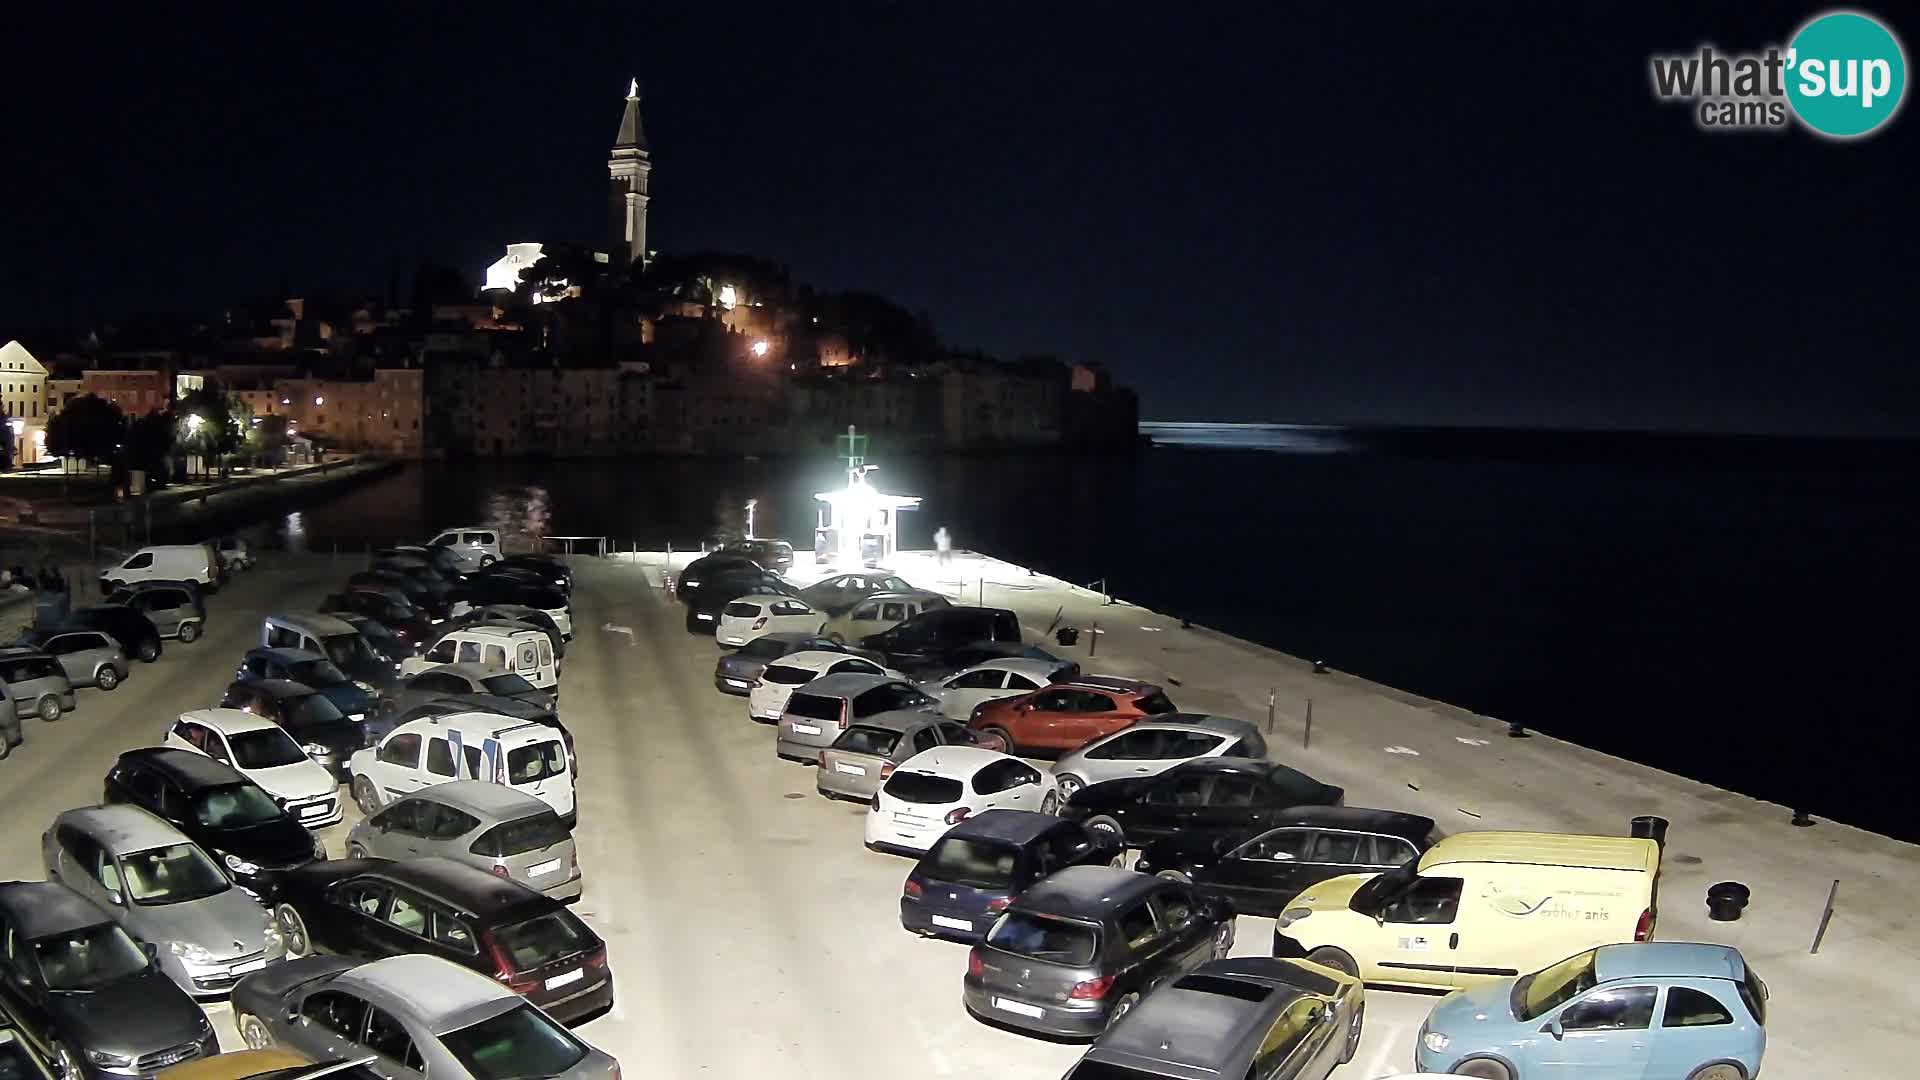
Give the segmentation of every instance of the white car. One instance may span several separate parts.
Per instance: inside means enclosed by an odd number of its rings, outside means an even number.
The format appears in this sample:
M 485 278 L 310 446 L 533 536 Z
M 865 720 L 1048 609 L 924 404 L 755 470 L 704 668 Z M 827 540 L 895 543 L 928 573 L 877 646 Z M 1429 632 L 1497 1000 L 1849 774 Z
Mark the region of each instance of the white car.
M 806 650 L 789 654 L 769 664 L 749 690 L 748 701 L 750 718 L 763 723 L 777 723 L 784 713 L 791 694 L 801 686 L 825 675 L 842 673 L 880 675 L 898 679 L 903 678 L 900 674 L 865 658 L 842 652 L 823 650 Z
M 339 823 L 343 817 L 343 807 L 337 795 L 338 782 L 329 770 L 312 760 L 286 730 L 272 721 L 238 709 L 216 708 L 184 712 L 168 730 L 163 745 L 196 752 L 231 766 L 265 790 L 304 826 L 315 828 Z
M 778 632 L 820 633 L 826 622 L 826 616 L 797 598 L 778 594 L 749 594 L 727 603 L 722 609 L 715 634 L 717 642 L 722 646 L 738 647 L 764 634 Z
M 1096 740 L 1079 749 L 1059 756 L 1050 769 L 1058 780 L 1063 799 L 1071 798 L 1084 787 L 1115 779 L 1138 778 L 1157 775 L 1187 761 L 1205 757 L 1264 758 L 1268 748 L 1257 726 L 1247 721 L 1227 717 L 1176 713 L 1138 724 Z
M 461 572 L 469 572 L 492 564 L 503 558 L 497 531 L 487 526 L 464 526 L 444 530 L 427 543 L 429 547 L 444 547 L 457 559 Z
M 898 766 L 877 793 L 866 816 L 865 841 L 869 848 L 923 855 L 945 831 L 973 814 L 995 808 L 1020 809 L 1055 814 L 1060 802 L 1054 778 L 1022 760 L 1003 753 L 970 746 L 944 745 L 917 754 Z
M 546 724 L 477 711 L 425 717 L 399 725 L 376 745 L 356 752 L 349 761 L 353 796 L 363 813 L 370 816 L 386 806 L 427 787 L 459 780 L 479 780 L 503 785 L 545 801 L 570 828 L 576 821 L 576 800 L 568 755 L 560 729 Z
M 838 643 L 858 642 L 869 636 L 888 630 L 924 611 L 952 606 L 945 597 L 935 592 L 879 592 L 862 600 L 847 611 L 830 619 L 821 633 Z
M 996 699 L 1024 694 L 1078 674 L 1078 665 L 1068 661 L 1056 662 L 1025 658 L 1004 658 L 986 661 L 942 679 L 935 685 L 922 686 L 939 700 L 942 715 L 965 724 L 979 706 Z

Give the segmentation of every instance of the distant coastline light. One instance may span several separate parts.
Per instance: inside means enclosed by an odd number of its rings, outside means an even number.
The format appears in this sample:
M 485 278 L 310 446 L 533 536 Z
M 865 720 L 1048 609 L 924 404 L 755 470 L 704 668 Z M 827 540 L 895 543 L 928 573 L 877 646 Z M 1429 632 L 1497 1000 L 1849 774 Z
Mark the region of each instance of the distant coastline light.
M 314 400 L 315 406 L 324 406 L 324 396 L 316 396 Z
M 722 286 L 719 291 L 718 300 L 722 306 L 730 310 L 738 304 L 738 294 L 735 286 L 728 284 Z
M 751 350 L 756 357 L 764 357 L 768 354 L 770 347 L 769 343 L 765 340 L 759 340 L 752 345 Z

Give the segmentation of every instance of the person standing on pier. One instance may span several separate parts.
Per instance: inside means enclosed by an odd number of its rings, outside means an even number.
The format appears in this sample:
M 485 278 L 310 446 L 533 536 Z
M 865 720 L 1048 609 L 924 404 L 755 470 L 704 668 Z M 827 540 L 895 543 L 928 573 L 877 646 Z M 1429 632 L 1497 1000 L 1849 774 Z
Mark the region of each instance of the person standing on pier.
M 943 568 L 951 563 L 951 537 L 945 526 L 941 526 L 935 531 L 934 538 L 938 564 Z

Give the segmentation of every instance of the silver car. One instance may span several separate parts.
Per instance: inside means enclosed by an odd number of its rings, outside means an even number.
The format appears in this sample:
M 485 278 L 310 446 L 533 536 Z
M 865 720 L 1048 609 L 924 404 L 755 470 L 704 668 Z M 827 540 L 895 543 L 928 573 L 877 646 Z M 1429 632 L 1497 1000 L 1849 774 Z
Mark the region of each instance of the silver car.
M 1065 799 L 1087 786 L 1107 780 L 1155 775 L 1185 761 L 1207 757 L 1265 758 L 1265 739 L 1255 724 L 1234 718 L 1208 715 L 1175 713 L 1156 721 L 1139 723 L 1060 757 L 1051 767 Z
M 881 713 L 855 722 L 820 754 L 815 788 L 822 796 L 863 801 L 871 799 L 896 766 L 917 754 L 940 745 L 976 745 L 974 734 L 964 725 L 926 711 L 912 710 Z
M 17 717 L 37 716 L 46 723 L 59 720 L 63 713 L 75 708 L 75 694 L 62 666 L 56 659 L 36 649 L 10 648 L 0 651 L 0 681 Z
M 114 690 L 130 673 L 130 664 L 123 649 L 108 635 L 98 630 L 76 629 L 50 633 L 39 645 L 40 650 L 58 660 L 71 685 L 96 687 L 104 691 Z
M 827 749 L 853 722 L 885 712 L 900 710 L 936 711 L 939 702 L 900 678 L 883 675 L 847 673 L 827 675 L 796 688 L 788 699 L 777 728 L 776 754 L 783 758 L 816 765 L 820 751 Z
M 140 807 L 124 804 L 69 810 L 58 816 L 41 841 L 46 874 L 98 905 L 133 938 L 156 945 L 158 965 L 188 994 L 202 998 L 226 994 L 243 975 L 285 960 L 284 944 L 269 913 L 245 892 L 234 886 L 210 856 L 175 828 Z
M 443 856 L 493 873 L 565 902 L 581 896 L 582 878 L 571 833 L 553 809 L 541 799 L 500 784 L 476 780 L 457 780 L 432 786 L 399 800 L 357 824 L 348 835 L 347 850 L 349 858 L 378 857 L 402 861 L 425 856 Z
M 247 1047 L 260 1049 L 281 1044 L 317 1061 L 374 1056 L 374 1071 L 393 1080 L 500 1080 L 517 1077 L 555 1080 L 610 1080 L 621 1075 L 617 1060 L 587 1044 L 506 985 L 440 957 L 409 952 L 353 967 L 352 961 L 333 956 L 309 956 L 243 980 L 232 995 L 236 1026 Z

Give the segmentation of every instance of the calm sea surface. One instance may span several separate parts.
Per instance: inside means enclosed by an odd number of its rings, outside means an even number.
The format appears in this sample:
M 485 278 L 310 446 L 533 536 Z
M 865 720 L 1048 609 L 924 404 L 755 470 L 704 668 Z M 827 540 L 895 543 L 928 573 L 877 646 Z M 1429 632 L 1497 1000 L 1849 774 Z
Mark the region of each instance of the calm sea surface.
M 876 438 L 877 486 L 925 500 L 903 519 L 902 544 L 930 548 L 933 529 L 947 525 L 957 546 L 978 549 L 1081 583 L 1105 577 L 1120 597 L 1380 681 L 1697 778 L 1909 839 L 1920 839 L 1920 820 L 1904 797 L 1919 714 L 1911 688 L 1920 579 L 1920 462 L 1912 446 L 1616 437 L 1589 439 L 1178 424 L 1153 431 L 1166 444 L 1131 456 L 891 457 Z M 810 547 L 815 493 L 845 482 L 836 461 L 423 465 L 259 527 L 266 545 L 316 548 L 423 540 L 442 525 L 482 521 L 555 535 L 608 535 L 622 546 L 685 548 L 743 522 L 746 500 L 757 499 L 756 532 Z

